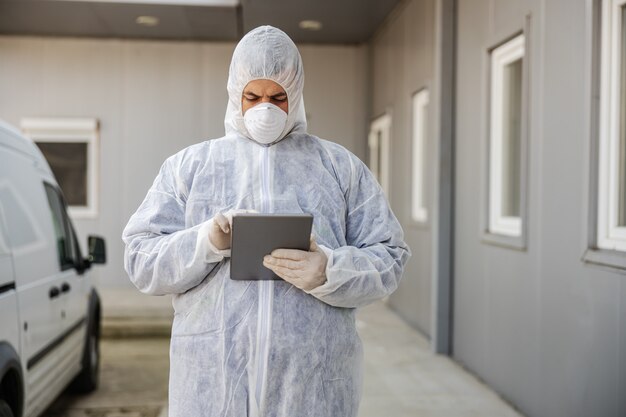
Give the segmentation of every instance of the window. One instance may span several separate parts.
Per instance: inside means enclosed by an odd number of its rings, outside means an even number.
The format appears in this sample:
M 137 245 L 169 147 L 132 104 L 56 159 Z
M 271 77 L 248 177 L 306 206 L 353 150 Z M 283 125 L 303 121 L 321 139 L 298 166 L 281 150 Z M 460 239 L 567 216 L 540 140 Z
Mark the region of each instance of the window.
M 412 174 L 412 207 L 411 211 L 413 221 L 420 223 L 425 223 L 428 219 L 428 211 L 426 205 L 426 158 L 428 131 L 428 116 L 429 94 L 428 89 L 422 89 L 413 95 L 412 102 Z
M 597 247 L 604 249 L 626 251 L 626 51 L 626 0 L 604 0 L 602 8 L 602 22 L 600 90 L 598 188 L 598 206 Z
M 65 206 L 61 196 L 54 187 L 48 184 L 44 184 L 51 214 L 53 223 L 60 268 L 64 270 L 74 267 L 78 264 L 80 257 L 74 233 L 70 222 L 66 215 Z
M 390 141 L 391 116 L 387 114 L 379 117 L 372 122 L 369 135 L 370 168 L 386 195 L 389 196 L 389 178 L 390 174 L 389 169 Z
M 491 51 L 490 132 L 489 139 L 489 198 L 488 233 L 492 234 L 516 237 L 522 237 L 522 213 L 523 191 L 522 187 L 523 147 L 522 136 L 524 72 L 525 36 L 520 35 Z
M 22 119 L 22 129 L 38 146 L 46 158 L 58 182 L 69 205 L 69 212 L 74 217 L 97 217 L 97 185 L 98 160 L 96 152 L 98 148 L 98 122 L 94 119 L 29 119 Z

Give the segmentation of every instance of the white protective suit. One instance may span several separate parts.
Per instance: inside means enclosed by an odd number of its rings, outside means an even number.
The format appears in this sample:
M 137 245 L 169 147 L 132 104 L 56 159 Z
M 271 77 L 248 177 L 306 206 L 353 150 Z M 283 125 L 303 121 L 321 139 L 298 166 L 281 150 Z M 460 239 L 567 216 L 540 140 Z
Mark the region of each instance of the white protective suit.
M 361 393 L 362 346 L 355 327 L 355 309 L 387 296 L 395 290 L 410 252 L 403 239 L 403 232 L 375 178 L 358 158 L 341 146 L 307 134 L 302 92 L 304 77 L 299 50 L 284 32 L 266 25 L 249 32 L 237 46 L 232 59 L 228 83 L 229 101 L 225 120 L 226 136 L 190 146 L 166 160 L 147 195 L 124 229 L 125 267 L 136 288 L 147 294 L 173 294 L 175 315 L 172 332 L 169 396 L 170 417 L 233 417 L 256 416 L 279 417 L 356 417 Z M 208 234 L 214 214 L 237 209 L 254 210 L 264 213 L 312 213 L 314 217 L 313 235 L 328 257 L 325 284 L 307 293 L 283 281 L 236 281 L 229 279 L 229 251 L 218 251 L 209 243 Z M 242 90 L 253 79 L 271 79 L 287 91 L 290 112 L 282 139 L 266 147 L 248 138 L 241 112 Z

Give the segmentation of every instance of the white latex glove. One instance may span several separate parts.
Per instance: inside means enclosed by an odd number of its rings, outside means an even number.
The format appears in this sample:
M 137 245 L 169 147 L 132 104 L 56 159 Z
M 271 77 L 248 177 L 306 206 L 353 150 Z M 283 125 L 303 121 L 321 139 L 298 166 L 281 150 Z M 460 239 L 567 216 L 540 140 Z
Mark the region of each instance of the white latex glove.
M 326 255 L 318 246 L 313 238 L 311 238 L 310 252 L 290 249 L 276 249 L 270 255 L 266 255 L 263 260 L 263 265 L 267 268 L 271 270 L 284 280 L 301 289 L 308 292 L 324 284 L 327 280 L 325 272 L 328 260 Z
M 234 214 L 247 213 L 251 213 L 256 212 L 253 210 L 230 210 L 224 213 L 218 213 L 213 217 L 213 221 L 209 231 L 209 241 L 217 250 L 225 250 L 230 249 L 231 245 L 232 218 Z

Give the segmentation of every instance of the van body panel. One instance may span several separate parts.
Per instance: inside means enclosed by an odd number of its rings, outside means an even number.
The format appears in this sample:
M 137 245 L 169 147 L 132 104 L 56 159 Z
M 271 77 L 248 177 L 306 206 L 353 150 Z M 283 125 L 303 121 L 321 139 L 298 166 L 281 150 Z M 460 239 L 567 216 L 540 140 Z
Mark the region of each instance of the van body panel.
M 0 342 L 5 342 L 12 346 L 18 352 L 20 348 L 19 327 L 19 321 L 17 305 L 17 300 L 14 289 L 0 294 L 0 328 L 2 328 L 2 334 L 0 337 Z
M 81 370 L 81 363 L 75 359 L 81 357 L 84 344 L 86 326 L 84 323 L 80 328 L 70 334 L 64 343 L 57 346 L 48 356 L 47 360 L 36 366 L 31 370 L 26 378 L 27 383 L 26 385 L 27 399 L 24 416 L 29 417 L 37 416 L 46 409 L 49 405 L 66 387 L 71 381 Z
M 0 336 L 0 343 L 6 343 L 12 347 L 16 352 L 20 352 L 20 338 L 18 309 L 11 258 L 8 254 L 2 252 L 3 248 L 0 248 L 0 329 L 2 329 Z M 2 220 L 0 217 L 0 237 L 2 234 Z
M 50 243 L 55 241 L 49 214 L 48 203 L 42 190 L 43 184 L 30 159 L 23 154 L 0 147 L 0 193 L 13 259 L 18 307 L 20 312 L 21 342 L 20 356 L 25 375 L 29 379 L 30 370 L 29 362 L 52 343 L 61 330 L 61 318 L 60 297 L 51 298 L 52 288 L 60 286 L 62 277 L 50 272 L 59 270 L 56 258 L 57 249 Z M 44 378 L 38 376 L 36 385 L 26 384 L 26 398 L 39 395 L 40 391 L 45 390 Z M 53 366 L 42 366 L 44 370 L 54 371 Z M 42 357 L 41 362 L 51 361 L 51 357 Z
M 33 164 L 43 173 L 48 177 L 54 178 L 53 174 L 42 153 L 32 140 L 22 135 L 19 131 L 8 124 L 0 120 L 0 147 L 21 153 L 25 156 L 29 157 Z

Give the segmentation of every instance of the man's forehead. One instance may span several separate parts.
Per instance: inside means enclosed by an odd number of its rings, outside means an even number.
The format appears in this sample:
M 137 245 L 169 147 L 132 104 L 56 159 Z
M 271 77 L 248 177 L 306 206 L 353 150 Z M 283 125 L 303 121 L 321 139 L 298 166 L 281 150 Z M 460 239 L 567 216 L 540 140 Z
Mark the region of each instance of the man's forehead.
M 270 80 L 253 80 L 246 85 L 244 89 L 244 93 L 248 92 L 253 93 L 262 93 L 270 95 L 277 95 L 282 93 L 286 94 L 285 90 L 278 84 Z

